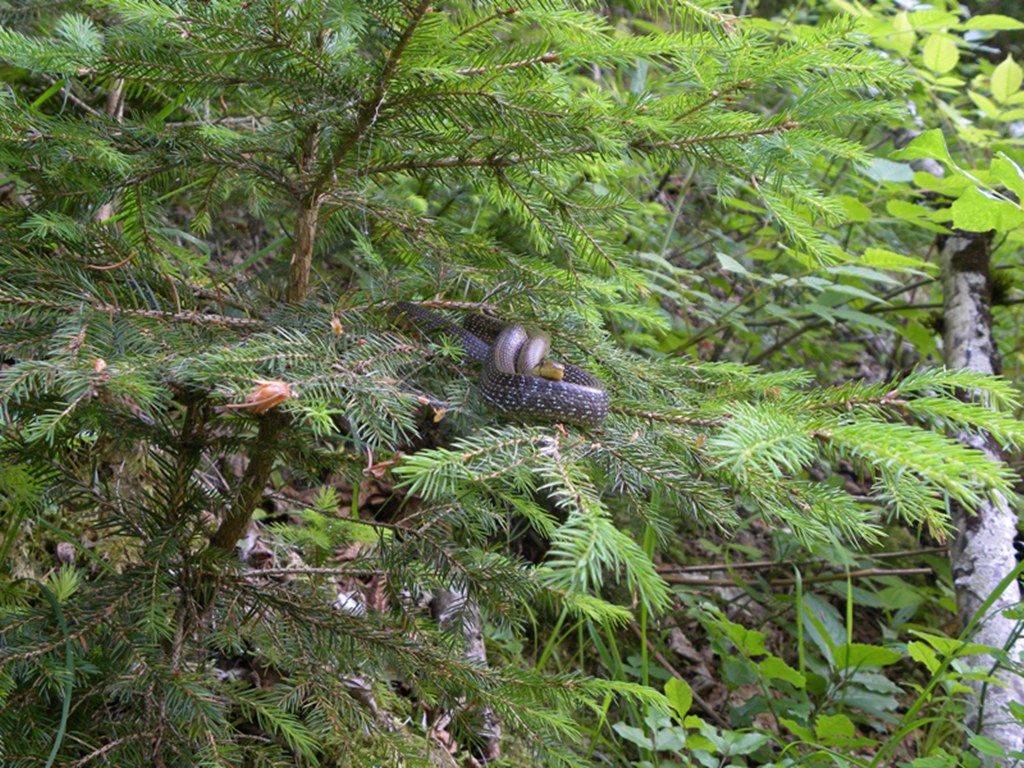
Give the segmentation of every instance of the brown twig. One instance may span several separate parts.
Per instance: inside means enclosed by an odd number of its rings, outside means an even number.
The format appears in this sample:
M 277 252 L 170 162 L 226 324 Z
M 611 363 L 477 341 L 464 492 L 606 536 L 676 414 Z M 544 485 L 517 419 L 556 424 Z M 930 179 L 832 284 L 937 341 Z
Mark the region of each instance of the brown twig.
M 634 621 L 630 625 L 637 637 L 643 641 L 657 661 L 676 678 L 682 680 L 686 678 L 675 669 L 665 656 L 656 649 L 650 639 L 642 636 L 639 626 Z M 721 728 L 729 728 L 730 724 L 705 700 L 691 687 L 691 692 L 694 700 L 713 721 Z
M 257 329 L 267 327 L 263 321 L 249 318 L 233 317 L 216 314 L 210 314 L 189 310 L 182 310 L 177 312 L 120 307 L 105 303 L 89 304 L 89 308 L 97 312 L 150 318 L 170 321 L 200 324 L 214 324 L 229 327 L 239 327 Z M 82 309 L 57 302 L 0 295 L 0 304 L 58 310 L 74 314 L 79 313 Z
M 712 419 L 681 415 L 676 415 L 638 409 L 618 405 L 610 407 L 610 411 L 661 422 L 684 424 L 696 426 L 717 427 L 722 426 L 728 420 L 728 416 Z
M 895 576 L 933 574 L 935 570 L 927 566 L 923 568 L 889 569 L 863 569 L 841 573 L 825 574 L 804 577 L 799 580 L 802 584 L 842 581 L 847 579 Z M 663 574 L 661 578 L 670 583 L 691 586 L 704 586 L 725 587 L 736 586 L 738 580 L 732 579 L 708 579 L 690 578 L 673 574 Z M 767 580 L 771 587 L 788 587 L 796 585 L 798 580 L 793 576 Z
M 231 552 L 250 521 L 253 512 L 263 496 L 269 476 L 280 451 L 278 439 L 288 417 L 277 409 L 273 409 L 262 416 L 257 434 L 252 446 L 247 467 L 240 483 L 234 506 L 227 514 L 216 532 L 211 538 L 211 546 Z
M 800 125 L 795 121 L 789 120 L 777 125 L 753 130 L 694 137 L 680 140 L 646 142 L 633 145 L 640 148 L 649 149 L 679 149 L 699 144 L 732 140 L 742 140 L 764 135 L 770 135 L 796 129 Z
M 550 63 L 557 62 L 561 59 L 558 53 L 550 52 L 541 56 L 492 66 L 488 66 L 456 70 L 456 74 L 463 75 L 475 75 L 521 68 L 542 63 Z
M 798 566 L 803 565 L 797 561 L 791 559 L 778 561 L 766 560 L 738 563 L 720 563 L 689 565 L 662 564 L 656 567 L 659 572 L 690 573 L 714 571 L 726 571 L 755 569 L 760 570 Z M 945 546 L 933 547 L 880 553 L 871 555 L 871 559 L 878 560 L 912 557 L 929 554 L 945 554 L 949 548 Z

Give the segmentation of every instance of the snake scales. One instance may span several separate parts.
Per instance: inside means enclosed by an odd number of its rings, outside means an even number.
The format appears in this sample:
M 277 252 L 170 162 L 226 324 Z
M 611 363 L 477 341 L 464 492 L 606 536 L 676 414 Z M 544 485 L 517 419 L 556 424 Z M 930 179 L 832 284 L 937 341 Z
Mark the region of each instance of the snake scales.
M 442 333 L 458 339 L 467 357 L 482 365 L 479 385 L 484 401 L 495 411 L 514 419 L 569 423 L 584 426 L 598 426 L 608 413 L 608 395 L 601 381 L 578 367 L 568 364 L 553 364 L 556 373 L 551 373 L 552 365 L 545 360 L 548 345 L 546 337 L 531 335 L 520 325 L 507 325 L 480 315 L 470 316 L 468 328 L 459 326 L 437 313 L 408 302 L 400 302 L 394 306 L 394 312 L 427 334 Z

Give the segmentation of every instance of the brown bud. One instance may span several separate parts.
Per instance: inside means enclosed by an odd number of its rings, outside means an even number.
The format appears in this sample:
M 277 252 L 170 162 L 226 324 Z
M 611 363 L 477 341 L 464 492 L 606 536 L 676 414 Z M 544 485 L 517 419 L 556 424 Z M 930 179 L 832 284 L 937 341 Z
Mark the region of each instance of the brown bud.
M 257 414 L 262 414 L 284 401 L 294 396 L 288 383 L 277 380 L 257 380 L 257 386 L 247 395 L 245 403 L 233 404 L 227 404 L 227 408 L 250 411 Z
M 106 361 L 101 358 L 96 358 L 92 360 L 92 364 L 93 370 L 97 373 L 102 373 L 107 367 Z

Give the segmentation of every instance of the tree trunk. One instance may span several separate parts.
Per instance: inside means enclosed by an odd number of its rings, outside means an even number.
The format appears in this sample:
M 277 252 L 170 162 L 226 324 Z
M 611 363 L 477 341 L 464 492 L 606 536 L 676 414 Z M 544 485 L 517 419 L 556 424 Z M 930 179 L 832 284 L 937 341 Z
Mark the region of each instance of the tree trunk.
M 957 232 L 942 243 L 942 261 L 944 296 L 944 322 L 943 343 L 945 363 L 950 368 L 960 368 L 985 373 L 999 373 L 999 362 L 992 336 L 989 273 L 989 235 Z M 951 509 L 958 534 L 949 551 L 961 625 L 967 627 L 1002 580 L 1017 566 L 1014 543 L 1018 519 L 1003 495 L 994 493 L 972 513 L 955 504 Z M 1024 729 L 1008 709 L 1012 701 L 1024 706 L 1024 679 L 1009 670 L 998 668 L 993 673 L 1006 687 L 972 681 L 976 694 L 967 722 L 969 728 L 999 743 L 1008 752 L 1024 750 Z M 1018 622 L 1003 616 L 1003 610 L 1021 601 L 1018 583 L 1013 580 L 979 621 L 972 641 L 1007 650 L 1011 658 L 1020 660 L 1024 645 L 1017 634 Z M 999 445 L 984 436 L 961 434 L 959 440 L 997 460 L 1003 459 Z M 988 655 L 969 656 L 968 661 L 988 671 L 996 662 Z

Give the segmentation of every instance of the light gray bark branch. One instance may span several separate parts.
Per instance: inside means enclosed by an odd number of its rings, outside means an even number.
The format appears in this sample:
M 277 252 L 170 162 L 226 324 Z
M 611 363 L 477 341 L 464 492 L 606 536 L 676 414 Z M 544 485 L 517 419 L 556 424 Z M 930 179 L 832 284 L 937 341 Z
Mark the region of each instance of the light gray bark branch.
M 999 361 L 992 335 L 989 274 L 989 237 L 983 233 L 956 233 L 946 239 L 942 249 L 944 300 L 944 355 L 946 366 L 986 373 L 999 373 Z M 952 511 L 957 534 L 949 552 L 961 624 L 965 626 L 974 619 L 996 587 L 1017 565 L 1014 543 L 1018 520 L 1003 494 L 994 493 L 972 513 L 955 504 Z M 1024 750 L 1024 730 L 1008 709 L 1012 701 L 1024 706 L 1024 679 L 1010 670 L 998 669 L 993 673 L 1005 686 L 972 683 L 977 695 L 966 723 L 972 730 L 996 741 L 1008 752 Z M 972 641 L 1008 650 L 1011 659 L 1019 660 L 1024 650 L 1019 623 L 1004 616 L 1003 610 L 1020 602 L 1019 584 L 1015 580 L 1005 589 L 979 623 Z M 989 437 L 961 434 L 959 440 L 998 461 L 1004 460 L 999 446 Z M 967 661 L 988 671 L 994 663 L 990 656 L 971 656 Z

